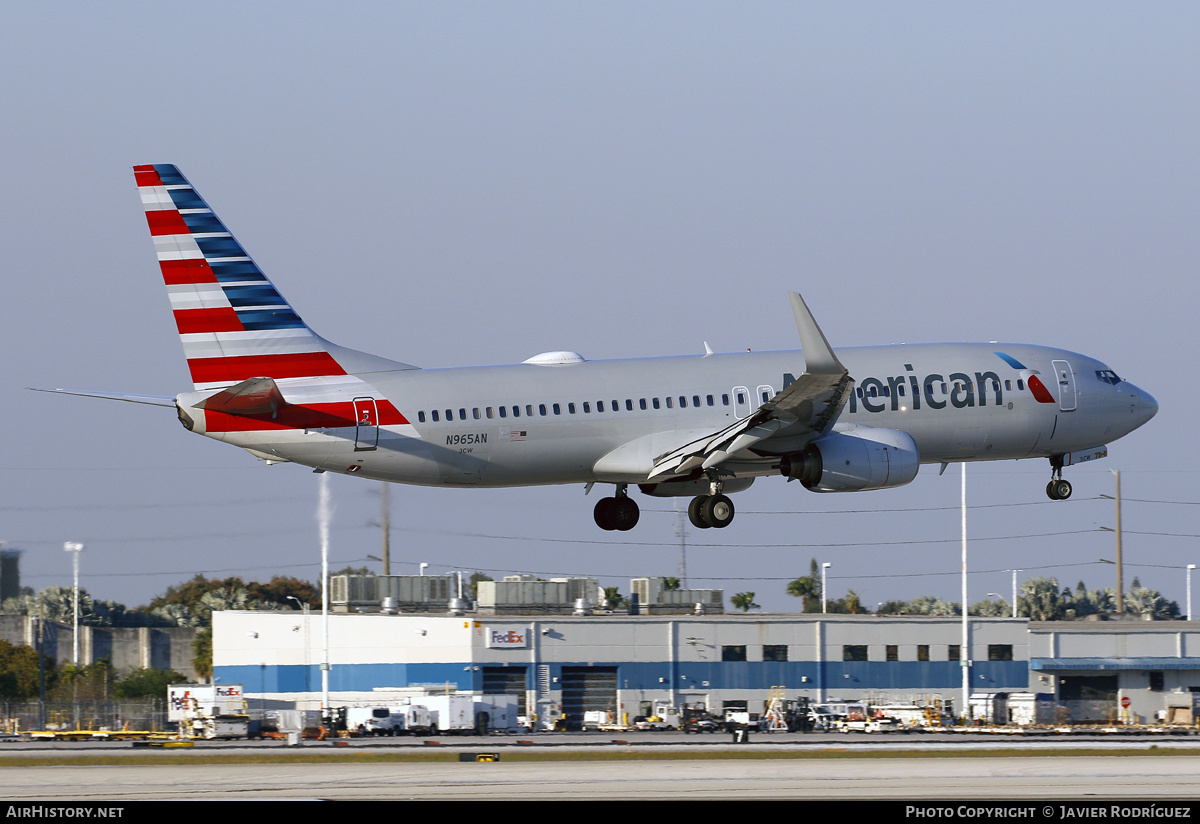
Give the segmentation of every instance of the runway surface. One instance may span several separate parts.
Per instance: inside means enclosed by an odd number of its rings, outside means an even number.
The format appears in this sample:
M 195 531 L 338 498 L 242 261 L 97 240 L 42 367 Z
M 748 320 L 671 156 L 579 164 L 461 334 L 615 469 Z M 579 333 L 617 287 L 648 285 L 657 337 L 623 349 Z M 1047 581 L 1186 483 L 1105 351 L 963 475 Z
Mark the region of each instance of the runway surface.
M 336 748 L 310 741 L 298 749 L 272 744 L 205 745 L 192 750 L 160 752 L 157 764 L 0 766 L 0 798 L 10 801 L 35 800 L 114 802 L 137 800 L 260 800 L 267 799 L 390 800 L 781 799 L 867 800 L 874 799 L 1087 799 L 1091 800 L 1200 798 L 1200 752 L 1192 738 L 1185 741 L 1070 742 L 1071 746 L 1104 747 L 1114 755 L 1041 754 L 1047 746 L 1067 746 L 1063 741 L 1026 742 L 838 739 L 822 741 L 807 738 L 739 747 L 715 742 L 685 745 L 659 739 L 618 744 L 608 739 L 562 739 L 558 746 L 515 747 L 513 742 L 476 740 L 433 749 L 451 759 L 459 752 L 498 752 L 498 763 L 438 762 L 337 763 L 337 755 L 394 755 L 430 752 L 429 747 L 383 745 Z M 129 745 L 32 745 L 23 743 L 0 746 L 0 757 L 118 756 L 147 755 Z M 336 760 L 317 763 L 257 764 L 212 763 L 211 758 L 250 754 L 332 755 Z M 740 756 L 763 752 L 807 754 L 827 757 L 753 759 Z M 985 744 L 1011 751 L 1012 755 L 967 755 Z M 1152 755 L 1154 746 L 1195 750 L 1196 754 Z M 620 760 L 559 760 L 583 752 Z M 920 755 L 959 749 L 964 757 L 920 757 Z M 517 761 L 527 752 L 552 760 Z M 882 750 L 901 757 L 867 757 Z
M 785 761 L 528 762 L 524 763 L 209 765 L 42 767 L 5 768 L 0 774 L 3 798 L 10 801 L 45 799 L 108 802 L 139 800 L 384 799 L 574 800 L 593 799 L 930 799 L 1175 798 L 1200 796 L 1200 757 L 1123 757 L 1080 758 L 860 759 Z

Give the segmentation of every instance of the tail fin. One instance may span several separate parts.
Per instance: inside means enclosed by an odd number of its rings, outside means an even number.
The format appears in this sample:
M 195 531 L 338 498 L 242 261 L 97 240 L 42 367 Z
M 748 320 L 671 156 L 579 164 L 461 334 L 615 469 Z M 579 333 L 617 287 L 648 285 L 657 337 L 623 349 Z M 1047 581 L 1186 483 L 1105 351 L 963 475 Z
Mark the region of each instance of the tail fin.
M 314 333 L 294 311 L 199 194 L 173 164 L 135 165 L 135 177 L 195 388 L 199 390 L 232 385 L 249 378 L 268 377 L 279 379 L 344 375 L 348 372 L 335 356 L 361 354 L 332 345 Z M 392 368 L 415 368 L 390 361 Z

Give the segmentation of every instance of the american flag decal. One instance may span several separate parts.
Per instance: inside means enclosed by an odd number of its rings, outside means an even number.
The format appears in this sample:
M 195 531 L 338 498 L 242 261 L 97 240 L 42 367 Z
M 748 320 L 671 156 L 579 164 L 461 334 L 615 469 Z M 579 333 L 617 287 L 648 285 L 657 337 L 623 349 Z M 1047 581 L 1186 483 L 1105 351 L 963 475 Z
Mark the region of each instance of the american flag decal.
M 519 441 L 526 441 L 526 431 L 522 430 L 514 430 L 510 432 L 510 441 L 516 442 Z

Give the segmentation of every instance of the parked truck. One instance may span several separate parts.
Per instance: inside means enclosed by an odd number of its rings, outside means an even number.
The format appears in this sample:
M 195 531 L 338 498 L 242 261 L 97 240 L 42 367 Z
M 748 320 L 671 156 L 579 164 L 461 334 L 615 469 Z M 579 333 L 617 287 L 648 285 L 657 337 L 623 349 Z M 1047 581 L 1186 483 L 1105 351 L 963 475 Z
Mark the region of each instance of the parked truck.
M 467 694 L 452 694 L 448 695 L 429 695 L 415 700 L 427 708 L 431 716 L 430 733 L 446 732 L 452 734 L 463 734 L 472 732 L 476 729 L 474 702 L 474 696 Z
M 177 684 L 168 686 L 168 721 L 176 724 L 180 737 L 208 739 L 223 738 L 245 738 L 249 736 L 249 717 L 241 684 Z
M 720 721 L 712 716 L 704 705 L 697 704 L 693 706 L 685 706 L 683 710 L 681 728 L 684 733 L 715 733 L 721 730 L 722 725 Z
M 368 707 L 345 707 L 345 727 L 349 734 L 360 737 L 375 736 L 392 736 L 396 734 L 392 711 L 388 707 L 380 706 Z
M 835 723 L 835 728 L 843 733 L 857 732 L 872 733 L 884 733 L 902 729 L 894 718 L 878 713 L 870 706 L 863 704 L 845 704 L 846 710 L 844 716 Z
M 474 708 L 476 731 L 481 734 L 488 732 L 517 732 L 520 725 L 518 697 L 510 694 L 487 694 L 474 696 Z
M 394 735 L 425 735 L 430 733 L 433 729 L 434 722 L 432 714 L 425 705 L 409 703 L 404 705 L 390 707 Z

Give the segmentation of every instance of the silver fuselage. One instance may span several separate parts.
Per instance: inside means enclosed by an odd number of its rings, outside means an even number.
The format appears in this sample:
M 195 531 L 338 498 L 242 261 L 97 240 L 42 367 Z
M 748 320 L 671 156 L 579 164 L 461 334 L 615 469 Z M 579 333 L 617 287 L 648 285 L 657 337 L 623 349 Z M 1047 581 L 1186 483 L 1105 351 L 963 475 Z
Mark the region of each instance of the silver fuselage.
M 555 366 L 527 364 L 458 368 L 355 372 L 373 391 L 362 396 L 390 400 L 408 423 L 372 427 L 204 433 L 271 459 L 291 461 L 323 470 L 409 484 L 496 487 L 597 482 L 638 483 L 647 481 L 657 456 L 751 414 L 806 368 L 799 350 L 578 362 Z M 856 425 L 900 430 L 912 436 L 923 463 L 1050 457 L 1100 447 L 1140 427 L 1158 411 L 1154 398 L 1127 381 L 1100 378 L 1112 374 L 1101 361 L 1068 351 L 1029 344 L 895 344 L 835 350 L 857 385 L 834 428 Z M 776 474 L 779 456 L 793 447 L 785 441 L 767 441 L 725 463 L 734 478 Z M 1039 400 L 1029 388 L 1028 376 L 1037 375 L 1052 397 Z M 288 395 L 287 379 L 279 387 Z

